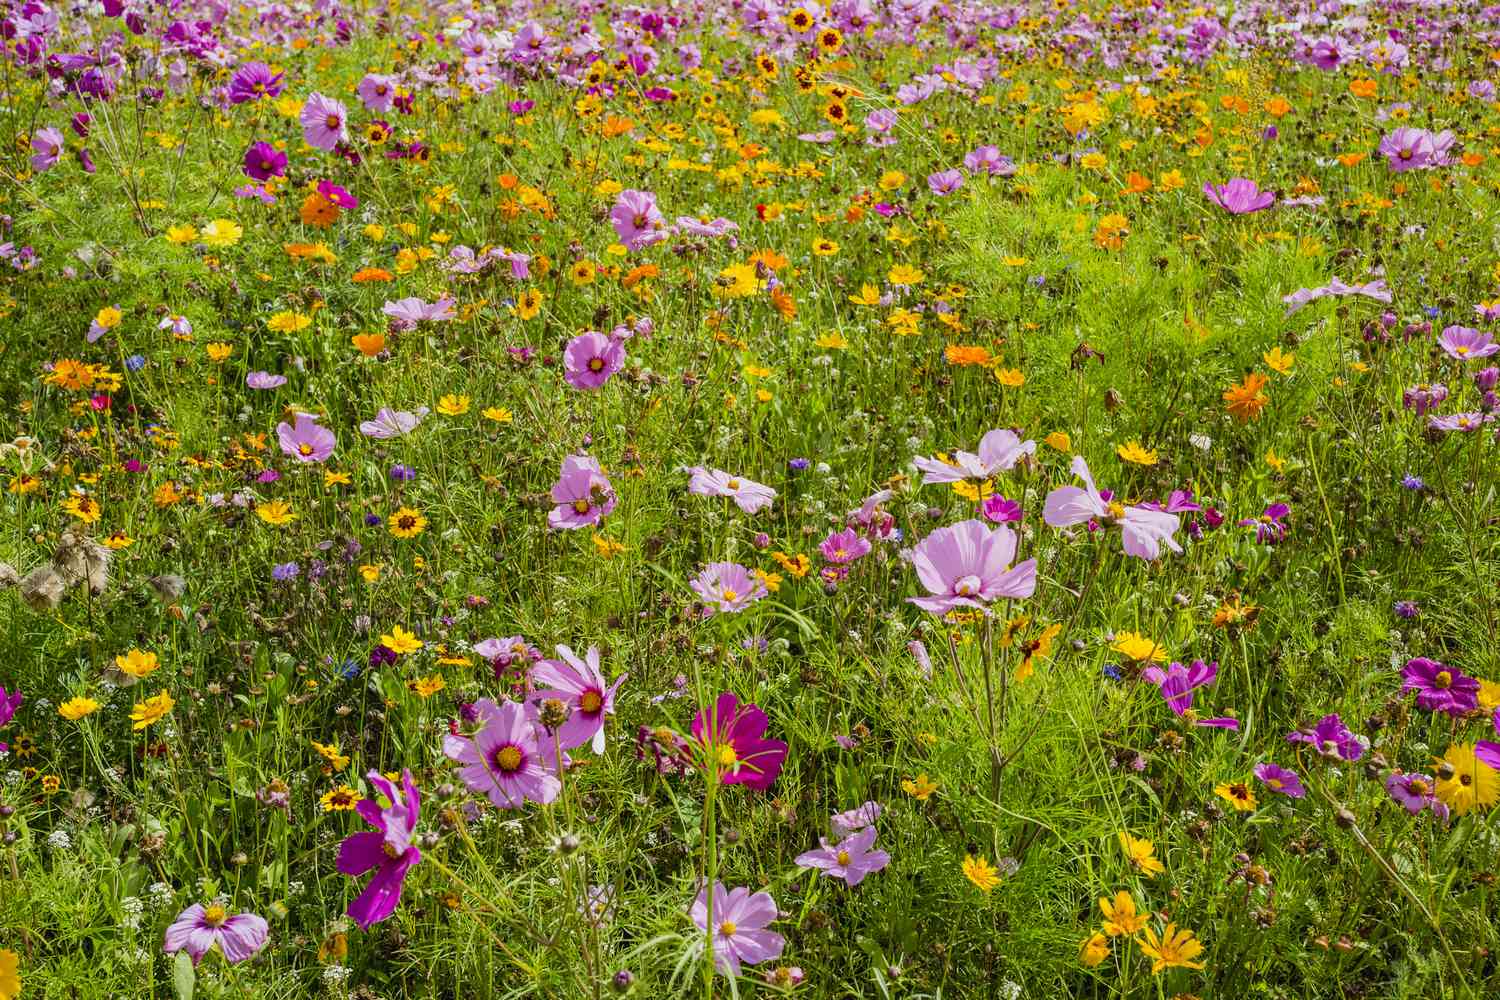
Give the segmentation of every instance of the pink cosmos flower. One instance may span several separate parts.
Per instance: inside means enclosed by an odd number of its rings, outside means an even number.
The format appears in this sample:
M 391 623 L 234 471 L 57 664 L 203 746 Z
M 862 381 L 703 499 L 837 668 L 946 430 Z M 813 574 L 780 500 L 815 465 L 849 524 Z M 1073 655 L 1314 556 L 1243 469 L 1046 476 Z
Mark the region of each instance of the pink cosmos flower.
M 309 96 L 300 113 L 304 139 L 310 146 L 327 151 L 332 150 L 348 137 L 347 124 L 347 111 L 342 103 L 315 92 Z
M 924 484 L 960 482 L 966 479 L 983 480 L 990 478 L 996 471 L 1008 471 L 1025 455 L 1035 454 L 1035 441 L 1024 441 L 1013 431 L 1006 429 L 995 429 L 985 434 L 980 443 L 977 455 L 962 451 L 954 452 L 949 462 L 934 458 L 916 457 L 914 462 L 918 469 L 924 472 Z
M 826 838 L 820 838 L 820 848 L 800 854 L 795 860 L 799 867 L 819 869 L 829 876 L 842 879 L 851 887 L 858 885 L 867 874 L 881 870 L 889 864 L 890 856 L 886 851 L 872 849 L 877 835 L 877 829 L 871 824 L 834 845 Z
M 539 739 L 533 712 L 520 703 L 507 701 L 499 705 L 486 697 L 474 706 L 483 727 L 471 737 L 449 735 L 444 738 L 443 747 L 446 756 L 460 765 L 459 776 L 471 791 L 484 794 L 499 808 L 518 808 L 528 800 L 544 804 L 552 802 L 561 791 L 561 780 L 556 776 L 557 764 L 548 747 L 545 751 Z
M 1218 670 L 1217 662 L 1206 664 L 1201 660 L 1195 660 L 1189 667 L 1173 661 L 1165 671 L 1156 666 L 1149 666 L 1141 672 L 1142 679 L 1158 687 L 1163 699 L 1174 714 L 1181 717 L 1192 707 L 1194 692 L 1197 688 L 1214 684 Z
M 362 799 L 355 806 L 357 812 L 374 830 L 353 833 L 341 843 L 336 867 L 342 874 L 358 877 L 373 869 L 376 873 L 363 892 L 348 907 L 348 914 L 363 930 L 388 918 L 399 903 L 405 878 L 410 869 L 421 860 L 421 852 L 414 842 L 414 833 L 420 812 L 420 797 L 409 770 L 403 770 L 401 789 L 375 770 L 371 770 L 366 777 L 388 804 L 382 808 L 374 799 Z
M 871 552 L 871 543 L 852 528 L 846 528 L 841 531 L 829 534 L 820 545 L 820 552 L 828 562 L 836 564 L 849 564 Z
M 377 74 L 367 74 L 358 85 L 357 92 L 364 106 L 374 114 L 383 114 L 392 106 L 396 93 L 395 81 L 393 77 Z
M 628 189 L 620 192 L 610 214 L 612 224 L 621 242 L 631 251 L 637 251 L 667 238 L 662 215 L 656 203 L 654 193 Z
M 614 715 L 614 696 L 627 675 L 622 675 L 609 685 L 600 669 L 600 658 L 598 648 L 591 646 L 582 660 L 567 646 L 560 644 L 555 648 L 561 660 L 544 659 L 535 665 L 531 680 L 541 688 L 532 695 L 533 701 L 560 700 L 572 710 L 568 720 L 558 729 L 557 736 L 561 749 L 571 749 L 589 743 L 595 753 L 603 753 L 605 746 L 604 720 L 606 715 Z
M 706 565 L 690 585 L 693 590 L 704 602 L 704 616 L 708 617 L 715 613 L 732 613 L 740 611 L 767 595 L 768 591 L 764 583 L 753 576 L 747 568 L 740 564 L 732 562 L 717 562 Z
M 688 467 L 691 477 L 688 489 L 694 495 L 732 498 L 742 511 L 749 514 L 754 514 L 770 506 L 777 495 L 777 490 L 744 477 L 736 476 L 719 469 L 708 469 L 702 466 Z
M 298 412 L 292 425 L 282 421 L 277 427 L 278 440 L 283 453 L 303 463 L 320 463 L 326 461 L 333 453 L 337 439 L 332 431 L 319 425 L 313 416 Z
M 1361 285 L 1350 285 L 1335 277 L 1327 285 L 1316 288 L 1302 288 L 1283 297 L 1283 302 L 1289 306 L 1285 316 L 1290 316 L 1312 301 L 1328 296 L 1341 297 L 1353 295 L 1360 295 L 1382 303 L 1388 304 L 1392 302 L 1392 296 L 1384 278 L 1378 278 Z
M 1181 522 L 1177 514 L 1141 506 L 1125 507 L 1116 502 L 1107 502 L 1095 485 L 1086 461 L 1080 456 L 1075 456 L 1071 465 L 1072 472 L 1084 481 L 1086 488 L 1066 486 L 1052 490 L 1046 497 L 1043 516 L 1046 524 L 1053 527 L 1067 527 L 1092 520 L 1116 522 L 1121 527 L 1124 552 L 1151 562 L 1158 558 L 1163 545 L 1177 554 L 1183 550 L 1173 537 Z
M 878 802 L 868 801 L 855 809 L 831 816 L 831 826 L 835 834 L 840 837 L 845 837 L 874 824 L 882 813 L 882 808 Z
M 385 440 L 409 434 L 418 426 L 430 410 L 426 407 L 421 407 L 416 411 L 395 411 L 383 406 L 378 412 L 374 420 L 361 422 L 359 429 L 363 435 L 380 440 Z
M 423 321 L 435 322 L 452 320 L 456 315 L 453 310 L 454 300 L 446 296 L 430 304 L 417 297 L 409 297 L 394 301 L 387 301 L 381 310 L 384 314 L 395 319 L 414 324 Z
M 246 385 L 250 388 L 260 390 L 274 389 L 286 384 L 287 380 L 285 376 L 277 375 L 262 371 L 250 372 L 246 377 Z
M 1437 156 L 1433 135 L 1425 130 L 1403 126 L 1382 138 L 1378 148 L 1379 154 L 1385 157 L 1392 172 L 1402 172 L 1434 166 Z
M 32 136 L 31 143 L 33 154 L 29 160 L 34 173 L 41 173 L 50 169 L 58 162 L 65 143 L 64 135 L 58 128 L 48 126 L 37 130 Z
M 710 710 L 700 709 L 692 723 L 692 736 L 703 752 L 706 765 L 717 767 L 722 784 L 743 784 L 756 791 L 766 791 L 778 776 L 787 755 L 787 743 L 763 738 L 770 721 L 765 712 L 754 704 L 740 704 L 733 692 L 722 692 Z
M 1015 566 L 1010 565 L 1016 551 L 1016 536 L 1010 528 L 1002 526 L 991 530 L 982 520 L 972 519 L 957 524 L 937 529 L 921 541 L 912 554 L 912 563 L 929 596 L 907 598 L 910 603 L 939 616 L 961 605 L 986 610 L 987 603 L 1001 597 L 1027 599 L 1035 592 L 1037 560 L 1029 559 Z
M 930 191 L 937 196 L 945 196 L 958 190 L 964 185 L 964 174 L 956 168 L 932 173 L 927 179 Z
M 726 889 L 722 882 L 715 882 L 712 892 L 712 919 L 715 925 L 712 941 L 716 968 L 727 976 L 737 978 L 741 972 L 742 963 L 752 965 L 778 958 L 784 949 L 785 939 L 780 935 L 765 928 L 779 916 L 773 896 L 766 892 L 753 893 L 747 888 Z M 709 894 L 706 886 L 691 905 L 690 916 L 701 932 L 707 933 L 709 926 Z
M 1448 356 L 1461 361 L 1477 360 L 1488 357 L 1500 352 L 1500 344 L 1493 341 L 1492 335 L 1488 332 L 1458 325 L 1451 325 L 1444 329 L 1438 339 L 1438 344 Z
M 1244 178 L 1234 178 L 1222 185 L 1215 185 L 1205 182 L 1203 189 L 1204 194 L 1216 205 L 1232 214 L 1250 214 L 1271 207 L 1276 199 L 1274 193 L 1260 190 L 1255 182 Z
M 208 907 L 195 903 L 183 911 L 166 930 L 163 949 L 169 955 L 186 949 L 195 966 L 217 944 L 226 959 L 231 964 L 249 960 L 267 944 L 269 932 L 267 921 L 258 915 L 245 913 L 229 916 L 224 907 L 215 904 Z
M 563 460 L 559 479 L 551 489 L 550 495 L 555 507 L 549 514 L 548 523 L 553 529 L 568 530 L 596 525 L 616 508 L 617 499 L 610 483 L 596 459 L 585 455 L 571 455 Z
M 601 387 L 622 368 L 626 357 L 623 340 L 595 331 L 587 331 L 569 340 L 564 352 L 565 380 L 574 388 L 582 390 L 594 390 Z

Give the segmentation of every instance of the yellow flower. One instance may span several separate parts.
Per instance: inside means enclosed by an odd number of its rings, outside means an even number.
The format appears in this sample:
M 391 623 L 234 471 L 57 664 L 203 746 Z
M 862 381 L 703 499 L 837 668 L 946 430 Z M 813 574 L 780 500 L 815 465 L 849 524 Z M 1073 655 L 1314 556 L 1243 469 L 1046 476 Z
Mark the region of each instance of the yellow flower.
M 1266 452 L 1265 459 L 1268 466 L 1278 473 L 1283 473 L 1285 465 L 1285 459 L 1277 455 L 1273 447 Z
M 1291 373 L 1295 360 L 1295 353 L 1284 353 L 1279 346 L 1275 346 L 1270 351 L 1263 354 L 1262 359 L 1272 370 L 1282 375 L 1287 375 Z
M 21 983 L 19 976 L 19 956 L 13 951 L 6 949 L 0 951 L 0 1000 L 15 1000 L 20 997 Z
M 328 762 L 330 771 L 334 772 L 343 770 L 351 761 L 350 757 L 343 754 L 337 744 L 322 744 L 315 740 L 310 740 L 311 746 Z
M 60 716 L 70 721 L 77 721 L 91 714 L 101 708 L 100 703 L 92 699 L 80 696 L 72 698 L 59 706 L 58 712 Z
M 903 780 L 901 784 L 903 791 L 920 801 L 927 801 L 938 788 L 937 783 L 931 780 L 926 773 L 921 773 L 914 779 Z
M 840 333 L 836 331 L 826 333 L 818 337 L 814 344 L 819 348 L 826 350 L 840 350 L 848 348 L 848 340 Z
M 97 522 L 100 516 L 100 508 L 98 502 L 91 497 L 76 494 L 71 496 L 61 504 L 63 510 L 84 523 L 89 524 Z
M 275 313 L 267 322 L 268 328 L 275 332 L 296 332 L 307 328 L 311 323 L 311 318 L 298 312 L 286 311 Z
M 625 546 L 621 543 L 607 538 L 594 532 L 591 538 L 597 554 L 607 559 L 625 551 Z
M 437 412 L 447 416 L 457 416 L 467 413 L 470 407 L 470 397 L 463 395 L 448 394 L 441 397 L 436 406 Z
M 896 170 L 889 170 L 882 174 L 878 182 L 881 189 L 885 191 L 892 191 L 901 187 L 906 181 L 906 175 L 900 171 Z
M 182 245 L 190 242 L 197 238 L 199 234 L 197 229 L 190 224 L 185 223 L 171 226 L 166 230 L 165 237 L 171 244 Z
M 513 415 L 510 410 L 502 407 L 490 407 L 482 411 L 481 414 L 486 419 L 502 424 L 507 424 L 513 422 Z
M 1071 450 L 1071 440 L 1068 434 L 1060 431 L 1056 431 L 1049 434 L 1043 439 L 1044 443 L 1055 450 L 1062 452 L 1067 452 Z
M 228 359 L 234 350 L 232 344 L 221 342 L 212 342 L 205 345 L 205 352 L 210 361 L 216 363 L 220 363 Z
M 1126 444 L 1116 447 L 1117 455 L 1126 462 L 1137 465 L 1152 466 L 1158 463 L 1158 453 L 1155 449 L 1147 450 L 1137 441 L 1132 440 Z
M 410 686 L 412 690 L 424 699 L 446 688 L 446 682 L 440 674 L 433 674 L 426 677 L 419 678 L 411 682 Z
M 832 240 L 824 238 L 820 238 L 813 241 L 811 249 L 812 253 L 816 256 L 830 257 L 838 253 L 840 248 L 838 243 Z
M 280 500 L 276 500 L 260 504 L 256 508 L 256 513 L 266 523 L 276 526 L 283 526 L 292 522 L 298 517 L 287 502 Z
M 349 473 L 335 470 L 326 470 L 323 474 L 323 484 L 325 488 L 331 488 L 342 485 L 350 485 L 352 481 Z
M 544 299 L 543 293 L 534 289 L 527 289 L 518 296 L 516 301 L 515 310 L 518 317 L 523 320 L 529 320 L 535 318 L 540 312 Z
M 1202 953 L 1203 947 L 1191 930 L 1183 929 L 1179 930 L 1174 923 L 1168 923 L 1160 939 L 1151 928 L 1147 927 L 1142 930 L 1142 937 L 1135 939 L 1145 955 L 1153 960 L 1152 972 L 1157 975 L 1168 968 L 1175 967 L 1202 970 L 1205 965 L 1191 960 Z
M 1479 707 L 1487 713 L 1493 712 L 1496 708 L 1500 708 L 1500 683 L 1478 678 L 1480 688 L 1477 697 Z
M 94 321 L 100 328 L 111 329 L 119 325 L 123 317 L 121 310 L 112 306 L 99 309 Z
M 320 800 L 324 812 L 343 811 L 353 811 L 355 807 L 363 798 L 356 790 L 345 784 L 324 794 Z
M 1115 894 L 1114 899 L 1100 898 L 1099 905 L 1105 919 L 1102 925 L 1103 932 L 1109 936 L 1131 936 L 1141 930 L 1147 922 L 1147 914 L 1138 913 L 1133 896 L 1127 891 L 1121 890 Z
M 428 523 L 426 518 L 417 510 L 406 507 L 401 507 L 389 516 L 387 523 L 391 534 L 398 538 L 406 539 L 411 538 L 421 533 Z
M 1163 662 L 1167 654 L 1165 648 L 1151 640 L 1134 632 L 1126 631 L 1118 634 L 1111 647 L 1115 651 L 1129 659 L 1140 662 Z
M 160 720 L 173 710 L 175 702 L 168 693 L 164 692 L 135 704 L 130 716 L 133 721 L 133 729 L 137 731 L 143 730 L 154 723 Z
M 852 304 L 870 306 L 879 304 L 882 297 L 878 287 L 867 283 L 861 285 L 859 292 L 850 296 L 849 300 Z
M 359 567 L 359 571 L 361 576 L 366 583 L 373 583 L 377 582 L 380 576 L 382 568 L 379 564 L 364 564 Z
M 240 239 L 243 234 L 243 228 L 231 220 L 223 219 L 216 219 L 203 228 L 201 238 L 205 245 L 212 248 L 225 248 L 234 246 Z
M 892 267 L 888 272 L 887 279 L 893 285 L 911 286 L 919 284 L 924 280 L 925 276 L 924 272 L 910 265 L 900 264 Z
M 1024 373 L 1020 369 L 1012 368 L 997 367 L 993 369 L 994 378 L 1003 386 L 1010 388 L 1018 388 L 1024 385 L 1026 380 Z
M 1148 876 L 1159 874 L 1165 870 L 1164 866 L 1155 856 L 1155 845 L 1149 840 L 1135 838 L 1125 831 L 1119 831 L 1118 838 L 1123 850 L 1134 867 Z
M 380 635 L 381 643 L 399 655 L 410 653 L 422 648 L 424 643 L 398 625 L 393 627 L 392 633 Z
M 1102 963 L 1110 955 L 1110 948 L 1107 937 L 1101 933 L 1096 932 L 1080 946 L 1079 960 L 1085 966 L 1091 968 L 1095 967 Z
M 157 656 L 154 652 L 144 651 L 132 648 L 126 655 L 115 655 L 115 664 L 122 672 L 139 679 L 143 679 L 159 668 L 160 664 Z
M 1217 785 L 1214 790 L 1216 795 L 1228 802 L 1237 811 L 1253 811 L 1256 807 L 1256 801 L 1253 791 L 1246 782 L 1228 782 Z
M 966 854 L 962 864 L 962 871 L 966 878 L 978 888 L 987 894 L 993 890 L 1000 882 L 999 872 L 984 857 L 976 858 Z
M 1500 795 L 1500 774 L 1476 757 L 1473 744 L 1451 744 L 1442 760 L 1452 767 L 1452 777 L 1438 779 L 1434 794 L 1457 815 L 1464 816 L 1476 806 L 1491 807 Z

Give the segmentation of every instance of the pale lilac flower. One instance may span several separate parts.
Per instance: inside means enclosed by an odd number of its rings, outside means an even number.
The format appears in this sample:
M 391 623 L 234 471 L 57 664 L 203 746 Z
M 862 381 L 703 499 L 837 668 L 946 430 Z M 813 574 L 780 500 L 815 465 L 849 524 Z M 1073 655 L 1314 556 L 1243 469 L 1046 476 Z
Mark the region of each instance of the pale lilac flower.
M 396 93 L 395 79 L 390 76 L 375 74 L 367 74 L 358 85 L 357 92 L 364 106 L 374 114 L 383 114 L 392 106 Z
M 888 852 L 872 849 L 877 835 L 877 829 L 872 824 L 832 845 L 827 838 L 820 838 L 820 848 L 800 854 L 794 861 L 799 867 L 819 869 L 831 877 L 843 879 L 850 887 L 856 886 L 870 873 L 884 869 L 891 860 Z
M 539 740 L 533 712 L 518 702 L 508 701 L 498 705 L 488 697 L 475 704 L 475 711 L 483 727 L 470 738 L 448 734 L 443 740 L 443 749 L 446 756 L 460 765 L 458 775 L 472 792 L 485 794 L 498 808 L 518 808 L 528 801 L 546 804 L 555 800 L 561 790 L 561 782 L 556 773 L 557 763 Z
M 1448 356 L 1461 361 L 1477 360 L 1488 357 L 1500 352 L 1500 343 L 1494 342 L 1491 333 L 1457 325 L 1445 327 L 1438 339 L 1438 344 Z
M 731 978 L 738 978 L 743 963 L 752 965 L 780 957 L 786 941 L 781 935 L 766 929 L 777 917 L 777 906 L 772 896 L 766 892 L 753 893 L 747 888 L 726 889 L 722 882 L 716 882 L 712 889 L 713 950 L 717 969 Z M 709 894 L 706 886 L 699 894 L 691 907 L 690 916 L 701 932 L 707 933 L 709 926 Z
M 410 434 L 420 423 L 430 410 L 424 406 L 414 411 L 396 411 L 384 406 L 379 410 L 374 420 L 361 422 L 359 429 L 364 436 L 384 440 Z
M 742 511 L 753 515 L 771 506 L 778 492 L 770 487 L 744 477 L 733 475 L 722 470 L 696 466 L 687 469 L 691 476 L 688 489 L 694 495 L 732 498 Z
M 1390 797 L 1412 815 L 1416 815 L 1436 801 L 1435 793 L 1436 783 L 1433 778 L 1425 774 L 1394 771 L 1384 780 L 1384 787 Z
M 733 613 L 741 611 L 767 595 L 768 591 L 763 581 L 753 576 L 749 569 L 740 564 L 732 562 L 715 562 L 706 565 L 690 583 L 691 588 L 705 604 L 703 613 L 706 617 L 716 613 Z
M 1015 566 L 1010 565 L 1016 551 L 1016 536 L 1010 528 L 1001 526 L 991 530 L 982 520 L 972 519 L 950 526 L 940 528 L 925 537 L 912 553 L 912 563 L 929 596 L 907 598 L 910 602 L 927 611 L 941 615 L 961 606 L 985 609 L 988 603 L 1000 597 L 1027 599 L 1035 592 L 1037 560 L 1029 559 Z
M 1293 771 L 1270 762 L 1262 762 L 1253 767 L 1253 775 L 1272 791 L 1298 800 L 1306 796 L 1306 791 L 1298 775 Z
M 1382 303 L 1388 304 L 1392 302 L 1392 296 L 1384 278 L 1377 278 L 1363 285 L 1350 285 L 1334 277 L 1327 285 L 1314 288 L 1303 288 L 1283 297 L 1283 302 L 1289 307 L 1285 315 L 1290 316 L 1310 302 L 1329 296 L 1342 297 L 1352 295 L 1360 295 Z
M 555 505 L 548 518 L 549 527 L 568 530 L 596 525 L 614 510 L 618 499 L 596 458 L 584 455 L 570 455 L 563 460 L 559 480 L 551 487 L 550 496 Z
M 950 169 L 930 174 L 927 179 L 929 190 L 936 196 L 945 196 L 954 192 L 963 187 L 964 181 L 963 173 L 957 169 Z
M 382 312 L 389 317 L 413 324 L 424 321 L 435 322 L 452 320 L 455 316 L 453 309 L 454 301 L 451 297 L 446 296 L 430 304 L 418 297 L 409 297 L 394 301 L 388 301 L 383 305 Z
M 65 144 L 64 134 L 58 129 L 50 126 L 39 129 L 32 135 L 31 144 L 34 153 L 29 160 L 33 172 L 40 173 L 50 170 L 58 161 Z
M 1378 148 L 1379 154 L 1385 157 L 1391 169 L 1396 172 L 1430 167 L 1436 163 L 1437 155 L 1432 134 L 1425 130 L 1403 126 L 1382 138 Z
M 913 464 L 924 473 L 924 484 L 959 482 L 968 479 L 984 481 L 998 471 L 1009 471 L 1023 456 L 1035 454 L 1036 441 L 1024 441 L 1013 431 L 1006 429 L 995 429 L 985 434 L 980 443 L 977 455 L 956 450 L 949 461 L 934 458 L 916 457 Z
M 832 829 L 836 836 L 844 837 L 874 824 L 882 813 L 882 808 L 878 802 L 868 801 L 857 808 L 833 815 L 830 820 Z
M 1234 178 L 1222 185 L 1214 185 L 1206 182 L 1203 186 L 1203 192 L 1214 204 L 1232 214 L 1250 214 L 1271 207 L 1276 199 L 1274 193 L 1260 190 L 1255 182 L 1244 178 Z
M 1014 174 L 1016 169 L 1012 159 L 1001 154 L 996 146 L 986 145 L 977 148 L 965 156 L 964 165 L 971 173 L 986 173 L 992 176 L 1006 177 Z
M 1174 553 L 1182 553 L 1182 547 L 1173 537 L 1181 522 L 1177 514 L 1138 505 L 1127 507 L 1105 499 L 1095 485 L 1086 461 L 1080 456 L 1075 456 L 1071 465 L 1072 472 L 1084 481 L 1086 488 L 1066 486 L 1052 490 L 1045 499 L 1043 519 L 1051 527 L 1067 527 L 1089 521 L 1115 521 L 1121 528 L 1123 549 L 1129 555 L 1151 561 L 1159 558 L 1163 544 Z
M 347 111 L 342 103 L 315 92 L 309 96 L 302 109 L 300 115 L 304 138 L 308 145 L 327 151 L 333 149 L 348 138 L 347 121 Z
M 260 390 L 274 389 L 286 384 L 287 380 L 285 376 L 277 375 L 262 371 L 256 371 L 248 374 L 246 378 L 246 385 L 250 388 Z
M 166 930 L 163 949 L 169 955 L 186 949 L 195 966 L 217 944 L 226 959 L 231 964 L 247 961 L 259 952 L 267 942 L 270 930 L 265 919 L 255 914 L 245 913 L 229 916 L 224 907 L 215 904 L 208 907 L 195 903 L 182 912 Z

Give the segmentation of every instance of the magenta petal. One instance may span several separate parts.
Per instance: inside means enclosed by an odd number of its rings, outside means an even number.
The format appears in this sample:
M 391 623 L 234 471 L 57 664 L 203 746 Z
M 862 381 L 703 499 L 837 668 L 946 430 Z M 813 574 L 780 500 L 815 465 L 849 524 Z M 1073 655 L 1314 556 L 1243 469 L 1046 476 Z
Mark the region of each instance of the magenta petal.
M 416 848 L 410 848 L 407 853 L 390 865 L 380 869 L 361 895 L 349 907 L 347 913 L 363 930 L 388 918 L 399 903 L 406 873 L 422 856 Z
M 337 862 L 337 870 L 345 875 L 358 876 L 388 860 L 384 852 L 384 834 L 367 831 L 353 834 L 342 842 Z
M 1474 750 L 1476 758 L 1493 769 L 1500 770 L 1500 743 L 1482 740 L 1476 742 Z

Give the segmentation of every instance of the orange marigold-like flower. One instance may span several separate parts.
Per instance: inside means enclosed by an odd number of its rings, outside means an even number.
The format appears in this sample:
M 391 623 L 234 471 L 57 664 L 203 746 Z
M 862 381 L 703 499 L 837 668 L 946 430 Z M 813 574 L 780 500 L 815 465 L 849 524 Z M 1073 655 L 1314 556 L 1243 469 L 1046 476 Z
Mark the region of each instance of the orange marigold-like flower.
M 1267 383 L 1267 377 L 1259 373 L 1250 373 L 1241 383 L 1228 387 L 1222 395 L 1229 413 L 1240 423 L 1246 423 L 1258 418 L 1261 411 L 1269 401 L 1269 397 L 1263 390 Z

